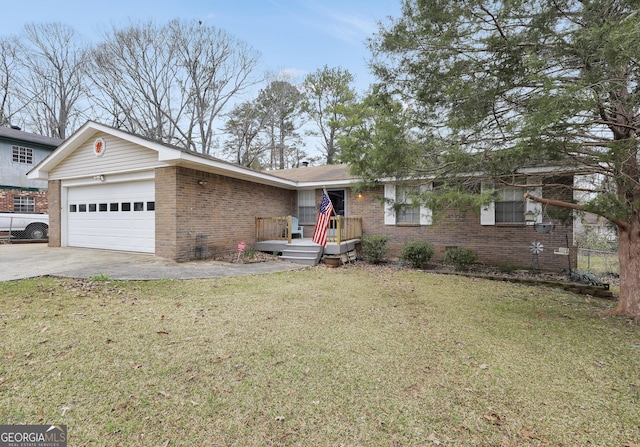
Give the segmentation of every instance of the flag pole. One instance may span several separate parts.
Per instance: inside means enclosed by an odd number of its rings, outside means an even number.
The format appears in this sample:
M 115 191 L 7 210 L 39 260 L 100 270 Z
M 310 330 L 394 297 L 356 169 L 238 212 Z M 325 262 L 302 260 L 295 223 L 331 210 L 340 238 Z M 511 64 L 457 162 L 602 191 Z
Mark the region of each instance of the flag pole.
M 329 200 L 331 200 L 326 189 L 326 186 L 323 186 L 323 194 L 326 195 Z M 332 205 L 332 213 L 334 216 L 338 216 L 337 215 L 335 211 L 335 209 Z

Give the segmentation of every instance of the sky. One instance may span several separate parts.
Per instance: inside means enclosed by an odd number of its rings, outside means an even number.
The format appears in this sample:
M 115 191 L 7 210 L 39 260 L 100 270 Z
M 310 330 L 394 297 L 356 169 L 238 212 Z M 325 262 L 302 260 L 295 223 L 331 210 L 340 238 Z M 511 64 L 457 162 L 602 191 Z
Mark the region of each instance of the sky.
M 375 81 L 366 64 L 371 55 L 364 41 L 377 31 L 379 20 L 387 24 L 389 16 L 398 17 L 400 13 L 400 0 L 173 0 L 107 0 L 103 2 L 70 0 L 55 1 L 49 0 L 23 0 L 2 6 L 0 14 L 0 36 L 18 35 L 25 24 L 60 22 L 72 27 L 89 41 L 97 41 L 114 27 L 151 20 L 160 25 L 173 19 L 198 20 L 223 29 L 261 53 L 259 70 L 266 72 L 286 71 L 301 80 L 307 74 L 327 66 L 331 68 L 340 67 L 352 73 L 356 77 L 355 88 L 361 94 Z

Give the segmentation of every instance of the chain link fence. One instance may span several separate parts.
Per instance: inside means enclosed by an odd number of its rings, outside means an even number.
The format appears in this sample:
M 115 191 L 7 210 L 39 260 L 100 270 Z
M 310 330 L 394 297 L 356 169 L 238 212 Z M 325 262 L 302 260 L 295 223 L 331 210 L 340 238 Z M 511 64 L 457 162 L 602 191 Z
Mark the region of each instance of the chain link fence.
M 618 252 L 596 250 L 592 249 L 578 248 L 578 270 L 592 273 L 599 276 L 619 276 L 619 267 Z
M 20 221 L 25 219 L 18 217 L 18 224 L 15 224 L 13 217 L 3 218 L 0 227 L 0 242 L 5 243 L 10 243 L 13 241 L 23 241 L 27 240 L 36 241 L 46 241 L 48 238 L 48 224 L 41 222 L 34 222 L 30 223 L 25 227 L 24 223 L 19 225 Z

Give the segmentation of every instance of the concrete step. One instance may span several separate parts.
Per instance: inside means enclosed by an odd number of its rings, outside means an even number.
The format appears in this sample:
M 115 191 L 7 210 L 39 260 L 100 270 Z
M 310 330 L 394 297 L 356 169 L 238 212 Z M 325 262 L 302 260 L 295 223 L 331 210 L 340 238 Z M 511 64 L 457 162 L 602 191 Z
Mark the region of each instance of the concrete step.
M 313 266 L 318 264 L 318 259 L 315 257 L 296 257 L 284 256 L 280 256 L 279 258 L 286 261 L 294 263 Z
M 298 263 L 306 265 L 316 265 L 319 261 L 322 255 L 323 247 L 319 246 L 310 246 L 288 245 L 282 252 L 280 259 L 286 260 L 290 262 Z

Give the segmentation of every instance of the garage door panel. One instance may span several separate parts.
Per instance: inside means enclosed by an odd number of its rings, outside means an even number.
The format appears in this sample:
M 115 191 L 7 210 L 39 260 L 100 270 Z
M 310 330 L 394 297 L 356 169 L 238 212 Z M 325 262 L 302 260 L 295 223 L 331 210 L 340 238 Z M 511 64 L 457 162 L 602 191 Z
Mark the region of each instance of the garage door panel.
M 155 188 L 154 181 L 140 181 L 116 184 L 103 184 L 68 188 L 67 197 L 67 245 L 72 246 L 152 253 L 155 252 Z

